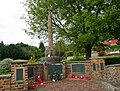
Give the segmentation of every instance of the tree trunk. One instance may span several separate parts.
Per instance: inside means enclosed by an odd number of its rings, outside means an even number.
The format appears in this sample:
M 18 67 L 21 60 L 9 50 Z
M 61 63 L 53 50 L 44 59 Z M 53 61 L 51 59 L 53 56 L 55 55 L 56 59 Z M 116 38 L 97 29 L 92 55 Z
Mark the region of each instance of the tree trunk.
M 48 52 L 49 50 L 48 54 L 51 55 L 52 55 L 53 49 L 53 36 L 52 25 L 51 12 L 50 5 L 48 8 Z
M 92 46 L 89 45 L 85 47 L 86 51 L 86 59 L 88 60 L 91 56 L 91 52 Z

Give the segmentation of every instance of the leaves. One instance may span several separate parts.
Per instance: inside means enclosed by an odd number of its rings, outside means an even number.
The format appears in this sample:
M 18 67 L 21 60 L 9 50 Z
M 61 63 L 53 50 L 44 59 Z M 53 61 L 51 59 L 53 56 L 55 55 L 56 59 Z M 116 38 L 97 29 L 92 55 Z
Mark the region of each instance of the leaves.
M 32 56 L 36 56 L 34 57 L 38 59 L 41 57 L 41 50 L 36 47 L 27 45 L 28 44 L 18 43 L 15 45 L 16 44 L 5 45 L 1 45 L 0 43 L 1 47 L 0 45 L 0 51 L 1 59 L 9 58 L 16 59 L 28 59 Z
M 2 60 L 0 63 L 0 76 L 2 74 L 6 74 L 10 72 L 11 70 L 11 63 L 12 59 L 7 59 L 9 58 Z
M 32 57 L 28 60 L 28 64 L 35 64 L 36 62 L 36 60 L 34 56 Z
M 78 48 L 82 47 L 86 48 L 86 51 L 88 51 L 86 47 L 88 47 L 92 48 L 92 46 L 98 42 L 101 38 L 102 36 L 104 39 L 104 36 L 109 35 L 113 37 L 119 38 L 120 34 L 119 28 L 120 22 L 120 9 L 119 11 L 120 5 L 120 1 L 116 0 L 39 0 L 41 1 L 35 0 L 28 0 L 27 4 L 28 18 L 29 30 L 26 32 L 31 32 L 35 35 L 37 35 L 41 37 L 43 34 L 46 35 L 47 23 L 47 16 L 46 12 L 47 12 L 48 5 L 50 5 L 52 10 L 51 9 L 52 15 L 52 21 L 54 32 L 56 35 L 56 36 L 65 38 L 70 40 L 74 44 L 79 45 Z

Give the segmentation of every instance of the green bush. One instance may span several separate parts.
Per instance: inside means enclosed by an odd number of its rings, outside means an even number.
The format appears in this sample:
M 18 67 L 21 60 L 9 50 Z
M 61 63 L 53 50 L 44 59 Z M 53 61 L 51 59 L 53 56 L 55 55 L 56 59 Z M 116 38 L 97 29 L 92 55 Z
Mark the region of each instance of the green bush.
M 6 74 L 10 73 L 11 69 L 11 61 L 13 60 L 8 58 L 3 60 L 0 62 L 0 75 L 5 74 Z
M 113 45 L 108 47 L 110 47 L 110 49 L 115 50 L 120 50 L 120 45 Z
M 71 61 L 85 61 L 86 59 L 82 57 L 73 57 L 75 58 L 68 60 Z
M 120 64 L 120 56 L 108 56 L 110 57 L 106 57 L 105 60 L 105 65 L 118 64 Z
M 35 57 L 31 57 L 28 61 L 28 64 L 36 64 L 36 60 Z
M 86 58 L 80 57 L 75 57 L 72 59 L 68 59 L 70 60 L 65 59 L 67 60 L 62 60 L 62 62 L 68 62 L 81 61 L 86 61 Z
M 65 53 L 66 57 L 71 56 L 73 56 L 73 51 L 68 51 Z

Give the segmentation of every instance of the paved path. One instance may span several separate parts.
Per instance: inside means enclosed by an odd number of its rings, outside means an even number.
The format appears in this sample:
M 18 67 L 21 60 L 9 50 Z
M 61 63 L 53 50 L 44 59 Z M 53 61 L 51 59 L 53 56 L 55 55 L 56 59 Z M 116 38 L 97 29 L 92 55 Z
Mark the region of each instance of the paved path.
M 39 87 L 39 89 L 38 87 L 36 91 L 103 91 L 103 89 L 101 85 L 96 81 L 92 80 L 87 81 L 79 80 L 65 80 L 67 79 L 56 82 L 50 82 L 47 84 Z

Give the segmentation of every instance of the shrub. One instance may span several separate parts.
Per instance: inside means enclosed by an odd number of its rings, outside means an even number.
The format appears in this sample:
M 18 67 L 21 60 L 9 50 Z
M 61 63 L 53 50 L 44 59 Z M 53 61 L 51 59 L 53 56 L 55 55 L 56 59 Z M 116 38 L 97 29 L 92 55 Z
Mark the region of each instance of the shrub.
M 73 57 L 75 58 L 68 60 L 71 61 L 85 61 L 86 59 L 82 57 Z
M 31 57 L 28 61 L 28 64 L 36 64 L 36 60 L 35 57 Z
M 65 53 L 66 57 L 71 56 L 73 56 L 73 51 L 68 51 Z
M 4 60 L 0 62 L 0 76 L 2 74 L 6 74 L 10 73 L 11 69 L 11 63 L 12 59 L 6 58 L 8 59 L 4 59 Z
M 118 64 L 120 64 L 120 56 L 108 56 L 110 57 L 106 57 L 105 60 L 105 65 Z
M 62 62 L 68 62 L 81 61 L 86 61 L 86 58 L 82 57 L 75 57 L 72 59 L 68 59 L 70 60 L 65 59 L 67 60 L 62 60 Z

